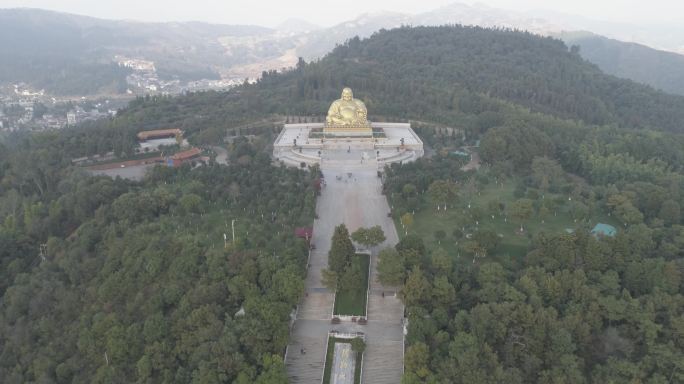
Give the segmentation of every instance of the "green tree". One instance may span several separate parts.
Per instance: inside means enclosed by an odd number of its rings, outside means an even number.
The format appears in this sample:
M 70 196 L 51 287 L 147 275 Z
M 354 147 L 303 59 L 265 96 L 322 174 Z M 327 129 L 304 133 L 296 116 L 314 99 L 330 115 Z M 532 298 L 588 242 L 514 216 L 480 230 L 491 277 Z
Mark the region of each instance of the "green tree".
M 434 279 L 432 290 L 432 295 L 436 303 L 445 308 L 450 308 L 454 302 L 456 297 L 455 289 L 446 276 L 439 276 Z
M 480 230 L 475 232 L 472 236 L 472 240 L 477 243 L 481 249 L 485 251 L 483 257 L 487 254 L 495 250 L 498 246 L 500 242 L 499 236 L 494 232 L 490 230 Z
M 473 263 L 477 257 L 486 257 L 486 249 L 481 246 L 478 242 L 470 240 L 461 243 L 461 248 L 466 252 L 473 255 Z
M 441 241 L 446 238 L 446 233 L 445 231 L 440 229 L 440 230 L 435 231 L 434 236 L 435 238 L 438 242 L 438 244 L 441 244 Z
M 582 220 L 586 218 L 589 213 L 589 209 L 586 204 L 576 200 L 572 200 L 569 205 L 569 211 L 575 222 L 578 220 Z
M 666 225 L 679 224 L 681 216 L 680 211 L 680 206 L 675 200 L 669 199 L 663 202 L 659 212 L 658 217 L 663 220 Z
M 259 375 L 255 381 L 255 384 L 287 384 L 289 381 L 285 367 L 285 365 L 281 357 L 275 354 L 271 355 L 266 354 L 263 358 L 263 371 Z
M 643 214 L 635 207 L 630 203 L 624 203 L 616 207 L 615 212 L 617 217 L 626 224 L 637 224 L 643 222 Z
M 321 269 L 321 284 L 325 287 L 333 292 L 337 290 L 338 286 L 338 281 L 339 281 L 337 273 L 328 269 Z
M 523 223 L 532 215 L 533 209 L 533 204 L 532 200 L 524 198 L 514 201 L 509 207 L 509 215 L 520 223 L 520 231 L 523 232 Z
M 626 193 L 610 195 L 607 202 L 608 207 L 610 207 L 617 217 L 625 224 L 637 224 L 643 221 L 643 214 L 634 206 L 633 201 L 636 198 L 634 193 L 628 192 Z
M 431 258 L 431 265 L 435 273 L 439 275 L 447 275 L 447 276 L 451 273 L 453 265 L 452 260 L 448 253 L 442 248 L 438 248 L 432 251 Z
M 431 287 L 422 270 L 418 267 L 414 267 L 409 273 L 405 283 L 400 292 L 402 298 L 406 306 L 418 306 L 428 301 L 431 294 Z
M 357 353 L 362 353 L 365 351 L 366 345 L 365 341 L 360 337 L 356 337 L 351 340 L 351 342 L 352 350 Z
M 532 177 L 535 186 L 545 193 L 549 191 L 549 189 L 557 189 L 564 173 L 560 165 L 554 160 L 547 157 L 535 157 L 532 161 L 531 165 Z
M 416 192 L 416 187 L 414 184 L 408 183 L 403 186 L 402 190 L 402 194 L 404 198 L 407 198 L 415 196 Z
M 273 283 L 272 287 L 277 294 L 285 302 L 298 302 L 305 290 L 305 285 L 299 274 L 297 273 L 295 268 L 291 267 L 282 268 L 275 272 L 272 279 Z
M 190 194 L 186 194 L 179 199 L 179 205 L 183 208 L 185 212 L 192 213 L 199 213 L 201 205 L 201 197 L 193 193 L 188 193 Z
M 494 216 L 500 214 L 502 210 L 502 205 L 499 201 L 495 200 L 490 200 L 487 204 L 487 211 L 490 216 Z
M 405 275 L 405 262 L 400 252 L 397 251 L 393 248 L 385 248 L 379 252 L 378 257 L 377 271 L 378 273 L 378 279 L 382 284 L 393 285 L 400 285 L 404 283 Z
M 340 276 L 343 274 L 346 269 L 351 263 L 351 259 L 355 252 L 354 247 L 349 235 L 347 228 L 344 224 L 341 224 L 336 227 L 331 241 L 331 248 L 328 254 L 328 265 L 330 270 Z
M 385 235 L 382 229 L 379 225 L 368 228 L 361 227 L 351 234 L 352 240 L 366 247 L 371 247 L 376 246 L 385 241 L 386 239 Z
M 428 193 L 432 201 L 436 206 L 439 211 L 441 205 L 442 205 L 445 212 L 447 209 L 447 203 L 451 202 L 456 199 L 457 193 L 457 189 L 456 185 L 453 181 L 447 180 L 437 180 L 430 184 L 428 189 Z
M 416 343 L 407 347 L 405 358 L 404 358 L 406 370 L 415 374 L 420 378 L 426 378 L 430 374 L 429 363 L 430 356 L 428 346 L 423 343 Z
M 408 230 L 409 228 L 413 223 L 413 215 L 409 213 L 404 213 L 406 214 L 402 215 L 400 220 L 403 228 L 405 229 L 405 234 L 408 234 Z

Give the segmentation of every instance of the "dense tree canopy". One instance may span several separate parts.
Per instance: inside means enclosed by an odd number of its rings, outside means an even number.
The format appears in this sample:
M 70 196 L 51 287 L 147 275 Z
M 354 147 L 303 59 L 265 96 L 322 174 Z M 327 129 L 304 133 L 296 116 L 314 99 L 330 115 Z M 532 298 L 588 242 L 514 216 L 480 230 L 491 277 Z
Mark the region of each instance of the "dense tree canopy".
M 227 166 L 212 165 L 192 170 L 158 168 L 141 184 L 85 175 L 80 170 L 58 168 L 59 174 L 39 173 L 32 179 L 15 178 L 25 164 L 4 161 L 0 209 L 5 219 L 0 226 L 1 295 L 0 306 L 0 378 L 3 383 L 47 382 L 66 383 L 192 383 L 287 383 L 282 357 L 288 338 L 289 315 L 302 295 L 307 251 L 304 241 L 294 237 L 294 227 L 311 224 L 314 204 L 313 173 L 271 166 L 269 158 L 251 147 L 256 156 L 248 164 Z M 27 155 L 36 171 L 53 166 L 40 157 L 41 149 L 19 148 L 8 157 Z M 231 219 L 236 219 L 236 242 L 223 243 Z M 239 195 L 231 194 L 231 185 L 243 191 Z
M 435 246 L 428 252 L 423 242 L 439 242 L 442 236 L 419 238 L 413 234 L 403 238 L 394 251 L 382 251 L 378 266 L 380 279 L 388 283 L 403 283 L 401 291 L 409 318 L 404 381 L 408 383 L 569 383 L 676 382 L 684 380 L 684 347 L 679 336 L 684 305 L 684 263 L 681 238 L 681 162 L 673 160 L 663 173 L 642 177 L 640 166 L 608 167 L 606 175 L 615 182 L 606 185 L 603 178 L 594 178 L 591 171 L 579 168 L 579 175 L 566 172 L 573 164 L 553 150 L 551 157 L 531 157 L 526 166 L 506 167 L 508 160 L 494 160 L 475 174 L 460 171 L 444 172 L 444 166 L 452 163 L 453 157 L 438 155 L 411 165 L 387 167 L 384 189 L 394 205 L 396 218 L 411 209 L 435 212 L 433 205 L 435 197 L 428 186 L 447 182 L 457 184 L 459 197 L 464 196 L 472 183 L 474 191 L 504 178 L 518 180 L 517 198 L 504 208 L 498 203 L 487 209 L 494 216 L 506 214 L 516 226 L 564 207 L 579 222 L 590 213 L 610 213 L 624 225 L 614 237 L 594 236 L 581 226 L 572 233 L 537 233 L 523 257 L 513 259 L 499 255 L 500 236 L 489 230 L 477 229 L 475 208 L 462 220 L 471 235 L 464 239 L 460 224 L 453 232 L 460 245 L 461 257 Z M 647 135 L 612 132 L 612 143 L 598 139 L 606 133 L 600 131 L 575 142 L 588 153 L 604 153 L 603 146 L 610 146 L 615 155 L 622 155 L 641 142 L 643 152 L 656 150 Z M 552 190 L 568 194 L 561 201 L 543 192 Z M 466 213 L 466 198 L 455 209 Z M 564 146 L 560 139 L 552 145 Z M 464 252 L 475 258 L 462 258 Z M 399 269 L 388 261 L 403 265 Z M 630 140 L 635 144 L 622 146 Z

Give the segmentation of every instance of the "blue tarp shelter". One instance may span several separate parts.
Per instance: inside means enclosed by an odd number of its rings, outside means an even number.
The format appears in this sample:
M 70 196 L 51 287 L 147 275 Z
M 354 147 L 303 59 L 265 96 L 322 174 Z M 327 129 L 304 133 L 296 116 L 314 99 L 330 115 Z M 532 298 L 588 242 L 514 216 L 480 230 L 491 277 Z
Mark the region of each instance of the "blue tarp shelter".
M 615 236 L 616 232 L 616 228 L 608 224 L 603 223 L 599 223 L 592 229 L 591 233 L 596 236 L 608 236 L 612 237 Z

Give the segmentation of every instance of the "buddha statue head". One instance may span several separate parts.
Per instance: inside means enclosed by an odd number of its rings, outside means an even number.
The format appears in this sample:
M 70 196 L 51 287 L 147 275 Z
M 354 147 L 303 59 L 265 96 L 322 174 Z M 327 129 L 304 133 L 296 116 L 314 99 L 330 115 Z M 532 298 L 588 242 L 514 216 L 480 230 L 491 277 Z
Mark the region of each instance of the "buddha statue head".
M 351 101 L 353 98 L 353 93 L 351 88 L 347 87 L 346 87 L 342 90 L 341 99 L 347 101 Z

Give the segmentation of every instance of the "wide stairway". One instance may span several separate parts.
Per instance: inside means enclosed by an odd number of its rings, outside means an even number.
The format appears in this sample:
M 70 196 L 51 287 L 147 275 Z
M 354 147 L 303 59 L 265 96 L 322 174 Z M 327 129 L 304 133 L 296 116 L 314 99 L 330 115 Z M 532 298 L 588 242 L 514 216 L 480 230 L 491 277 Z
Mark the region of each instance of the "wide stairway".
M 377 291 L 371 291 L 369 295 L 368 310 L 368 319 L 373 320 L 381 321 L 393 324 L 401 324 L 403 316 L 403 305 L 398 297 L 388 291 L 384 297 L 382 297 L 381 293 Z
M 322 379 L 326 355 L 326 343 L 329 330 L 345 333 L 362 332 L 366 335 L 367 347 L 364 355 L 362 383 L 367 384 L 400 384 L 403 373 L 403 304 L 393 293 L 396 288 L 384 287 L 377 282 L 376 257 L 371 258 L 371 290 L 368 305 L 368 323 L 363 325 L 349 321 L 338 324 L 330 324 L 334 295 L 321 286 L 321 270 L 327 266 L 327 257 L 334 228 L 343 221 L 351 231 L 362 226 L 381 225 L 388 239 L 383 246 L 392 246 L 399 240 L 392 219 L 387 217 L 390 208 L 381 192 L 380 180 L 377 176 L 377 161 L 358 150 L 349 153 L 345 150 L 339 153 L 324 152 L 322 167 L 327 183 L 318 200 L 316 211 L 319 216 L 314 222 L 313 241 L 315 249 L 310 255 L 306 283 L 306 294 L 299 306 L 296 320 L 291 331 L 285 364 L 291 383 L 318 384 Z
M 319 335 L 313 336 L 293 335 L 288 348 L 288 353 L 286 361 L 286 366 L 291 383 L 299 383 L 304 384 L 317 383 L 321 382 L 325 363 L 327 335 L 322 337 Z M 305 353 L 301 353 L 301 348 L 305 348 Z
M 362 382 L 370 384 L 400 384 L 403 371 L 403 341 L 386 341 L 378 344 L 371 342 L 368 343 L 364 356 Z
M 308 297 L 302 301 L 297 314 L 297 319 L 301 319 L 322 320 L 329 321 L 331 318 L 334 296 L 332 293 L 324 292 L 313 292 L 307 290 Z

